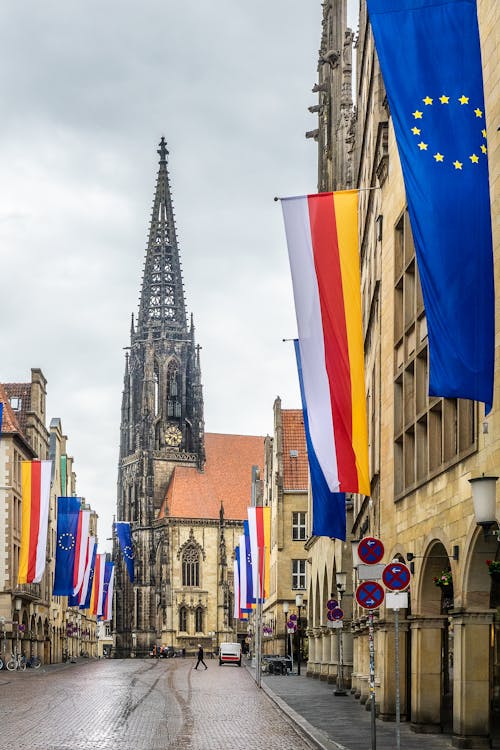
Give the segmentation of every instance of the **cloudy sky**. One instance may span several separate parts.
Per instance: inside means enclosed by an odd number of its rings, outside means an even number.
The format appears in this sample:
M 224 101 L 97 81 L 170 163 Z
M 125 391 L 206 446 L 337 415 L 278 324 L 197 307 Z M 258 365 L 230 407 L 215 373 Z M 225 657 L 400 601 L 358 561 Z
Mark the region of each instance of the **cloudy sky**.
M 206 431 L 264 435 L 272 431 L 272 403 L 279 394 L 286 409 L 300 406 L 292 345 L 281 341 L 297 333 L 280 205 L 272 197 L 316 191 L 316 143 L 303 137 L 317 122 L 306 108 L 318 100 L 310 91 L 315 82 L 322 14 L 320 0 L 207 0 L 195 3 L 166 0 L 85 0 L 25 0 L 3 3 L 0 12 L 0 252 L 1 256 L 0 311 L 2 321 L 0 381 L 29 382 L 31 367 L 41 367 L 48 381 L 48 420 L 60 416 L 77 472 L 77 489 L 100 514 L 100 542 L 107 548 L 115 508 L 120 411 L 125 346 L 129 344 L 130 315 L 136 312 L 158 162 L 156 147 L 163 134 L 170 150 L 169 164 L 188 311 L 193 313 L 201 351 Z

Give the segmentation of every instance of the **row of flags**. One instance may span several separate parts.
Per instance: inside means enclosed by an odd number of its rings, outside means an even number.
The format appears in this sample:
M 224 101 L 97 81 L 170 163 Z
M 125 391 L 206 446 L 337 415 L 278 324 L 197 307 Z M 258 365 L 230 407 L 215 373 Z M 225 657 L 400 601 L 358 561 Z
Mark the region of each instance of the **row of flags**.
M 248 619 L 248 615 L 256 606 L 257 602 L 264 602 L 269 595 L 270 589 L 270 555 L 271 533 L 271 511 L 269 507 L 252 506 L 247 509 L 247 518 L 244 522 L 244 532 L 239 539 L 239 543 L 235 549 L 235 556 L 233 569 L 234 591 L 234 618 L 239 620 Z
M 429 396 L 484 401 L 486 414 L 492 408 L 494 380 L 494 277 L 486 131 L 480 44 L 475 0 L 368 0 L 368 10 L 399 150 L 427 322 L 429 357 Z M 296 352 L 309 462 L 313 503 L 313 534 L 346 539 L 345 492 L 370 495 L 358 228 L 358 190 L 281 198 L 293 286 L 298 332 Z
M 53 591 L 53 596 L 67 596 L 69 606 L 78 606 L 103 620 L 111 620 L 114 577 L 114 563 L 106 561 L 106 554 L 97 552 L 96 538 L 89 533 L 90 521 L 90 510 L 82 508 L 82 498 L 72 497 L 57 497 L 57 527 L 55 569 Z M 52 462 L 47 460 L 22 461 L 21 470 L 22 496 L 22 528 L 18 580 L 19 584 L 40 582 L 45 570 Z

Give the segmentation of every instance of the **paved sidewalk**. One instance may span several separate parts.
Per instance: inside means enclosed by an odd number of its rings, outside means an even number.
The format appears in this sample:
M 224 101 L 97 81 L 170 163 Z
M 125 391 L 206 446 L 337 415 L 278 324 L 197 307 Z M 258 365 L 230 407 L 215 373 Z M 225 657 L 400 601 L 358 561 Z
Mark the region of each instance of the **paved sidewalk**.
M 262 678 L 262 688 L 281 710 L 291 718 L 321 750 L 371 750 L 371 714 L 350 694 L 344 697 L 334 695 L 335 686 L 303 675 L 273 676 L 265 674 Z M 452 747 L 449 735 L 435 735 L 417 734 L 412 732 L 408 723 L 401 722 L 401 750 L 447 750 Z M 376 745 L 379 750 L 396 750 L 396 723 L 376 720 Z M 255 670 L 250 669 L 251 674 L 255 676 Z

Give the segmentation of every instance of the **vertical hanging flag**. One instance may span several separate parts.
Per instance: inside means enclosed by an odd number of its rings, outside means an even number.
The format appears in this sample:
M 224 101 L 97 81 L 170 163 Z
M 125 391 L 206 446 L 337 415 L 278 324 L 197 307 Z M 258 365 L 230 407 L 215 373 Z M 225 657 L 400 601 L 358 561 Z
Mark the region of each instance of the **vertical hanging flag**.
M 80 609 L 90 610 L 91 597 L 93 589 L 93 582 L 97 553 L 97 544 L 94 537 L 89 537 L 89 551 L 91 551 L 90 562 L 85 573 L 81 596 Z
M 55 572 L 53 592 L 53 596 L 72 596 L 74 591 L 74 572 L 79 519 L 80 515 L 81 499 L 76 497 L 58 497 L 57 502 L 57 538 Z
M 81 588 L 85 571 L 85 565 L 87 558 L 90 517 L 90 510 L 82 509 L 79 514 L 79 517 L 75 550 L 75 560 L 73 581 L 74 585 L 73 590 L 73 594 L 77 594 Z
M 264 601 L 269 595 L 270 569 L 270 533 L 271 511 L 270 507 L 253 506 L 248 508 L 248 519 L 252 565 L 253 593 L 255 600 Z
M 67 455 L 60 455 L 60 474 L 61 492 L 62 496 L 67 496 L 68 492 L 67 491 Z
M 249 528 L 248 520 L 243 521 L 244 529 L 244 543 L 246 575 L 246 603 L 245 608 L 250 611 L 254 608 L 255 602 L 255 598 L 253 592 L 253 569 L 251 552 L 251 548 Z
M 479 33 L 475 0 L 368 0 L 368 10 L 395 131 L 403 173 L 427 320 L 429 347 L 429 395 L 466 398 L 484 402 L 488 413 L 493 399 L 495 333 L 493 256 L 487 151 L 487 140 Z
M 113 588 L 114 574 L 114 562 L 105 562 L 104 580 L 103 587 L 103 599 L 102 614 L 101 621 L 110 621 L 112 617 Z
M 343 191 L 281 199 L 292 277 L 305 398 L 308 412 L 310 437 L 318 462 L 331 492 L 350 492 L 370 494 L 365 384 L 358 241 L 358 191 Z
M 129 522 L 115 522 L 115 529 L 119 542 L 121 551 L 126 564 L 129 577 L 131 582 L 134 583 L 134 558 L 133 545 L 131 535 L 131 526 Z
M 39 583 L 45 570 L 51 474 L 51 461 L 33 460 L 35 461 L 23 461 L 21 467 L 22 509 L 22 524 L 18 579 L 18 583 Z
M 346 524 L 345 493 L 339 493 L 331 492 L 329 488 L 316 456 L 311 440 L 309 428 L 307 405 L 304 393 L 302 371 L 298 341 L 294 342 L 303 412 L 306 441 L 311 482 L 312 504 L 312 534 L 316 536 L 325 536 L 346 541 Z
M 105 569 L 106 553 L 99 553 L 96 557 L 93 580 L 93 585 L 90 606 L 91 614 L 102 617 L 104 592 L 104 581 Z
M 234 582 L 234 602 L 233 615 L 234 619 L 241 619 L 240 594 L 240 589 L 239 570 L 240 564 L 239 556 L 240 551 L 238 545 L 235 549 L 235 557 L 233 566 Z

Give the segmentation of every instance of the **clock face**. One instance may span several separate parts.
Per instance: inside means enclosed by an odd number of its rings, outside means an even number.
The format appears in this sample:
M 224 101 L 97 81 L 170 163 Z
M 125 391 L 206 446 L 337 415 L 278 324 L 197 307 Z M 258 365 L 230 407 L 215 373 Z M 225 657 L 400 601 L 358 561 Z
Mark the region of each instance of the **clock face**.
M 180 429 L 175 425 L 170 425 L 166 427 L 165 436 L 165 441 L 166 445 L 170 446 L 175 447 L 179 446 L 182 440 L 182 434 Z

